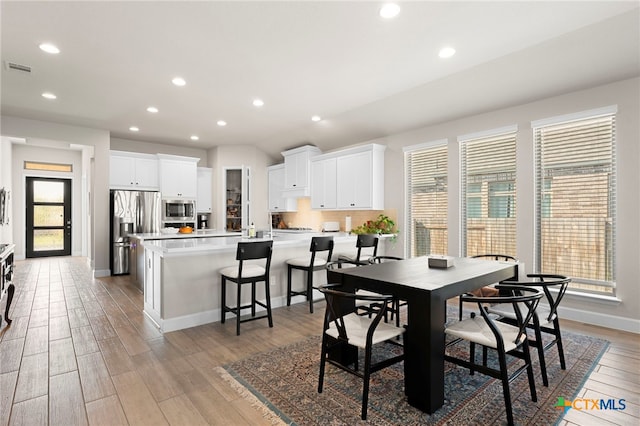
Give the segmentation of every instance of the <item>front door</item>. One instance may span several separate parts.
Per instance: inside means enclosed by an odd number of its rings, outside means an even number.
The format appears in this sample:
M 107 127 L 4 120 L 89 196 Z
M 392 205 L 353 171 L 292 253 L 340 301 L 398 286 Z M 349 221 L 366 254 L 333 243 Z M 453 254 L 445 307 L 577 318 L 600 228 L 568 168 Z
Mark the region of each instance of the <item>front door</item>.
M 71 179 L 26 177 L 26 258 L 52 256 L 63 256 L 71 254 Z

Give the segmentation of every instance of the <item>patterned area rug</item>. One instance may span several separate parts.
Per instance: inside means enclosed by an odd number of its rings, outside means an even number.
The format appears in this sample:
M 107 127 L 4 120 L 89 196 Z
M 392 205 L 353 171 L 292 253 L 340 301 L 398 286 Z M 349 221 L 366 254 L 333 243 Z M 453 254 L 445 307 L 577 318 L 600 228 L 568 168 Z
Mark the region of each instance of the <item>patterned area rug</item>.
M 363 424 L 386 425 L 469 425 L 506 424 L 506 418 L 501 382 L 478 373 L 472 376 L 465 369 L 446 362 L 445 389 L 445 404 L 435 414 L 429 415 L 407 404 L 403 389 L 403 363 L 398 364 L 372 374 L 369 401 L 368 418 L 367 422 L 360 420 L 362 380 L 327 363 L 323 393 L 317 393 L 320 347 L 319 335 L 218 368 L 218 372 L 246 398 L 253 400 L 255 406 L 261 407 L 274 424 L 321 425 L 346 425 Z M 538 402 L 531 402 L 526 374 L 522 374 L 511 385 L 514 415 L 517 424 L 547 425 L 557 423 L 564 412 L 554 407 L 561 396 L 572 400 L 608 346 L 606 341 L 582 335 L 565 332 L 563 336 L 567 369 L 561 371 L 555 347 L 546 353 L 549 387 L 543 387 L 537 361 L 537 352 L 532 352 L 538 397 Z M 464 356 L 468 347 L 464 342 L 448 347 L 447 352 L 456 351 L 455 356 Z M 398 351 L 393 345 L 382 345 L 381 351 Z

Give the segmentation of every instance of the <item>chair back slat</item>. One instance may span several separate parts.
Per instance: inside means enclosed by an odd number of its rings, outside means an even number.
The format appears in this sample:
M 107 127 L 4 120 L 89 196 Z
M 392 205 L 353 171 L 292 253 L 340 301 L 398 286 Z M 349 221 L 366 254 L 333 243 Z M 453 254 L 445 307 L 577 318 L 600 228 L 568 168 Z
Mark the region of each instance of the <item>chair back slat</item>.
M 546 320 L 550 322 L 557 316 L 557 309 L 563 297 L 566 292 L 571 281 L 571 278 L 563 275 L 553 274 L 527 274 L 527 278 L 532 278 L 535 280 L 523 282 L 519 281 L 504 281 L 503 284 L 514 285 L 523 285 L 530 286 L 542 289 L 549 305 L 550 311 Z M 549 291 L 553 288 L 558 291 L 553 292 Z
M 374 234 L 358 234 L 356 245 L 357 249 L 357 253 L 355 261 L 360 263 L 362 248 L 373 248 L 372 256 L 376 256 L 378 247 L 379 237 Z

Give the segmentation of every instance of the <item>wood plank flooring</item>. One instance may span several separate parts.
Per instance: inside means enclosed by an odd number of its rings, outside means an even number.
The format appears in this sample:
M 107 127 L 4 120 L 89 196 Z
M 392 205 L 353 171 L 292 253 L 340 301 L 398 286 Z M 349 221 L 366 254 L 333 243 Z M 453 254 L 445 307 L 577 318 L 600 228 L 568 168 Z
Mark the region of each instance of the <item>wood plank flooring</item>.
M 262 415 L 215 374 L 213 368 L 258 352 L 285 345 L 319 333 L 321 329 L 322 310 L 310 315 L 306 303 L 274 310 L 274 328 L 269 329 L 265 321 L 243 323 L 241 336 L 236 336 L 234 323 L 216 323 L 162 335 L 142 313 L 143 295 L 124 277 L 93 279 L 84 258 L 61 257 L 16 262 L 16 292 L 10 316 L 14 320 L 9 328 L 4 322 L 0 334 L 0 425 L 151 425 L 269 425 Z M 625 398 L 627 408 L 623 411 L 569 411 L 562 425 L 619 424 L 640 424 L 640 339 L 637 335 L 566 321 L 562 324 L 565 329 L 601 337 L 611 341 L 610 347 L 580 393 L 580 398 Z

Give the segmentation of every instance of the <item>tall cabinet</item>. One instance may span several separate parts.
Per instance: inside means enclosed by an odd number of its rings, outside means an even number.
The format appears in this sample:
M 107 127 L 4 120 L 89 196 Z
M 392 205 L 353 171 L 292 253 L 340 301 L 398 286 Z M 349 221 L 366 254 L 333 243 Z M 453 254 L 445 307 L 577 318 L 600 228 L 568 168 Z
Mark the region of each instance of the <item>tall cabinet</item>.
M 248 229 L 251 222 L 250 215 L 250 169 L 244 165 L 237 167 L 224 168 L 224 196 L 225 220 L 224 229 L 231 232 L 236 231 L 240 231 L 244 229 Z

